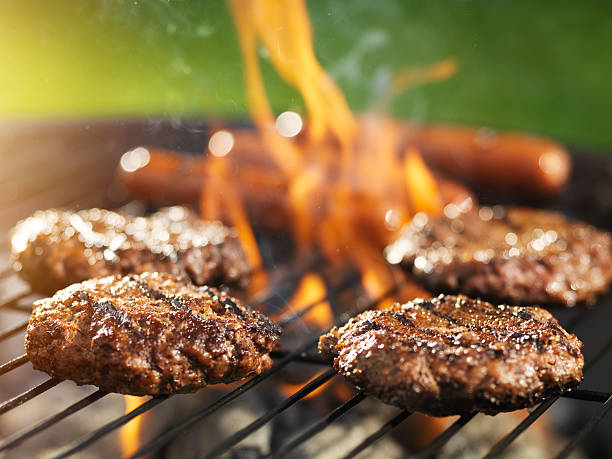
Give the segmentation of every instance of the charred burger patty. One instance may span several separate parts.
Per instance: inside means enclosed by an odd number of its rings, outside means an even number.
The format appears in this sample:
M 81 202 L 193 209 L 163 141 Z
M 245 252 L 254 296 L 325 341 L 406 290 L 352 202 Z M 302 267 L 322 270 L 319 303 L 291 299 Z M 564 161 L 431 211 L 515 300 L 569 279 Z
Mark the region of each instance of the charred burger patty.
M 387 403 L 436 416 L 483 412 L 490 414 L 532 406 L 543 399 L 579 384 L 582 378 L 583 358 L 581 351 L 582 344 L 577 337 L 563 330 L 551 314 L 541 308 L 496 305 L 462 296 L 441 296 L 431 300 L 418 299 L 402 305 L 398 304 L 386 310 L 367 311 L 354 318 L 341 328 L 335 328 L 319 339 L 319 352 L 323 357 L 334 362 L 335 368 L 357 387 Z
M 386 249 L 385 256 L 390 263 L 400 263 L 430 288 L 442 292 L 453 291 L 499 301 L 506 301 L 516 304 L 560 304 L 573 307 L 576 303 L 593 302 L 596 296 L 606 290 L 612 278 L 612 239 L 609 234 L 584 223 L 569 220 L 555 212 L 513 207 L 482 207 L 479 211 L 457 212 L 437 218 L 429 218 L 421 213 L 404 229 L 398 239 Z
M 34 368 L 61 379 L 72 379 L 78 384 L 94 384 L 104 390 L 128 394 L 165 394 L 177 392 L 192 392 L 209 384 L 239 380 L 262 372 L 272 366 L 269 352 L 278 346 L 280 328 L 263 315 L 243 305 L 237 300 L 211 287 L 197 287 L 186 279 L 163 273 L 146 273 L 123 277 L 111 276 L 72 285 L 48 298 L 36 302 L 26 334 L 26 352 Z
M 199 220 L 195 214 L 183 207 L 177 206 L 163 209 L 148 217 L 131 217 L 121 213 L 99 209 L 92 209 L 75 212 L 56 210 L 38 211 L 33 216 L 18 223 L 11 234 L 11 242 L 13 265 L 20 275 L 39 292 L 52 293 L 73 283 L 96 277 L 119 274 L 150 272 L 166 272 L 176 274 L 186 274 L 198 285 L 208 284 L 233 283 L 246 280 L 249 267 L 234 231 L 218 222 L 207 222 Z

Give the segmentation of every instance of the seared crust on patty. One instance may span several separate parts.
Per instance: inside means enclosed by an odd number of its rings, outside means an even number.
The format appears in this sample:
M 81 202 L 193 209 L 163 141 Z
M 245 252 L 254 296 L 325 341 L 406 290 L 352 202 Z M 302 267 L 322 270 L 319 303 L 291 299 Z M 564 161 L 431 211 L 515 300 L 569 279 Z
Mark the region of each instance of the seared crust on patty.
M 149 217 L 133 217 L 120 213 L 96 208 L 74 212 L 54 209 L 36 212 L 33 216 L 18 223 L 11 234 L 11 242 L 13 265 L 17 272 L 39 292 L 52 293 L 71 284 L 92 278 L 111 275 L 150 272 L 166 272 L 174 274 L 187 274 L 197 285 L 245 282 L 249 267 L 234 230 L 223 225 L 219 222 L 206 222 L 199 219 L 194 213 L 183 207 L 176 206 L 162 209 Z
M 319 340 L 319 352 L 323 357 L 334 362 L 334 367 L 360 389 L 390 404 L 436 416 L 483 412 L 490 414 L 532 406 L 545 398 L 577 385 L 582 380 L 583 357 L 581 353 L 582 344 L 577 337 L 563 330 L 549 312 L 537 307 L 499 306 L 461 296 L 441 296 L 431 300 L 418 299 L 402 305 L 397 304 L 386 310 L 367 311 L 350 320 L 345 326 L 333 329 Z
M 78 384 L 93 384 L 107 391 L 138 395 L 192 392 L 209 384 L 239 380 L 262 372 L 272 366 L 269 352 L 278 346 L 281 329 L 262 314 L 255 311 L 228 295 L 210 287 L 197 287 L 186 279 L 163 273 L 145 273 L 125 277 L 113 276 L 85 281 L 57 292 L 53 297 L 37 301 L 26 334 L 26 352 L 34 368 L 61 379 L 72 379 Z
M 555 212 L 513 207 L 497 206 L 493 209 L 486 207 L 466 213 L 450 212 L 450 216 L 429 218 L 422 214 L 405 227 L 397 240 L 386 249 L 385 256 L 390 263 L 400 263 L 430 288 L 444 293 L 452 291 L 498 301 L 507 301 L 513 304 L 560 304 L 570 307 L 576 304 L 593 302 L 597 295 L 605 291 L 612 280 L 612 236 L 584 223 L 570 220 Z

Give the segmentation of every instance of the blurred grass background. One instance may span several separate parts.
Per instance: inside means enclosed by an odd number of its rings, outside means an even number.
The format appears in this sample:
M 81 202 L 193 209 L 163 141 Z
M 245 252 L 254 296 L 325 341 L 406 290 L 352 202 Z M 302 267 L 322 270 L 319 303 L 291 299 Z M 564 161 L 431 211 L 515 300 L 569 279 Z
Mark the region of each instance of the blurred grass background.
M 425 85 L 406 92 L 393 101 L 391 112 L 398 116 L 423 120 L 441 120 L 529 131 L 552 136 L 571 145 L 601 150 L 612 149 L 610 114 L 612 107 L 612 2 L 464 0 L 458 1 L 350 0 L 308 0 L 308 6 L 314 28 L 317 57 L 346 93 L 351 107 L 357 111 L 368 109 L 376 99 L 376 84 L 398 69 L 429 64 L 446 57 L 455 57 L 459 62 L 459 72 L 447 81 Z M 110 0 L 73 1 L 69 0 L 0 0 L 0 119 L 156 118 L 160 117 L 193 118 L 219 117 L 243 119 L 247 117 L 240 59 L 235 32 L 224 1 Z M 276 110 L 300 109 L 303 105 L 300 97 L 277 77 L 262 55 L 269 94 Z

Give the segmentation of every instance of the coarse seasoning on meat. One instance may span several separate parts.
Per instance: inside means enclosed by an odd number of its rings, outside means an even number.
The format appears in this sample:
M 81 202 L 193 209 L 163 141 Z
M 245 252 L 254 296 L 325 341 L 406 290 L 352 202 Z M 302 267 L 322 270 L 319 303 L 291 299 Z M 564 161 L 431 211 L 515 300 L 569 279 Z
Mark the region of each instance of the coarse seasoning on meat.
M 550 313 L 541 308 L 498 305 L 465 297 L 441 295 L 433 300 L 417 299 L 403 305 L 397 304 L 386 310 L 367 311 L 350 320 L 345 326 L 333 329 L 319 340 L 319 352 L 324 358 L 333 362 L 336 369 L 360 389 L 389 404 L 435 416 L 442 416 L 480 412 L 491 414 L 528 407 L 581 383 L 584 360 L 581 351 L 582 344 L 577 337 L 563 330 Z
M 516 304 L 559 304 L 570 307 L 578 303 L 591 303 L 607 289 L 612 279 L 612 236 L 585 223 L 567 219 L 559 213 L 525 208 L 497 206 L 493 208 L 485 207 L 465 213 L 451 211 L 440 217 L 430 217 L 420 214 L 404 228 L 396 241 L 386 248 L 385 255 L 391 264 L 400 263 L 418 279 L 430 288 L 441 293 L 456 292 L 498 301 L 506 301 Z
M 278 347 L 281 330 L 271 320 L 226 294 L 211 287 L 193 285 L 189 280 L 164 273 L 145 273 L 141 275 L 115 276 L 89 280 L 57 292 L 54 296 L 36 302 L 27 331 L 25 344 L 27 355 L 34 368 L 61 379 L 70 379 L 79 384 L 93 384 L 104 390 L 135 395 L 192 392 L 209 384 L 236 381 L 262 372 L 272 366 L 269 352 Z
M 18 223 L 11 234 L 11 242 L 13 265 L 17 272 L 39 292 L 51 293 L 70 284 L 92 278 L 110 275 L 149 272 L 166 272 L 174 274 L 187 274 L 197 285 L 245 282 L 249 267 L 234 230 L 216 222 L 201 221 L 194 213 L 183 207 L 176 206 L 162 209 L 149 217 L 131 217 L 121 213 L 96 208 L 74 212 L 59 210 L 38 211 L 32 216 Z

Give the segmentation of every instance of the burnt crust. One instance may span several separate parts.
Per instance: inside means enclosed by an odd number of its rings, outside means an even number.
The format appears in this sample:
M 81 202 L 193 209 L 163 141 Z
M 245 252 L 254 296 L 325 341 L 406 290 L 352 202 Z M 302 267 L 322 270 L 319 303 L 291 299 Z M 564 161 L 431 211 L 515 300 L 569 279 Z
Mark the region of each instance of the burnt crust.
M 492 208 L 485 207 L 465 213 L 453 212 L 446 216 L 428 218 L 422 213 L 405 227 L 396 241 L 386 248 L 385 255 L 389 263 L 399 263 L 429 288 L 443 293 L 456 292 L 514 304 L 558 304 L 570 307 L 580 303 L 592 303 L 598 295 L 606 291 L 612 279 L 612 237 L 607 233 L 581 222 L 570 220 L 555 212 L 515 207 L 496 206 Z
M 26 334 L 26 352 L 34 368 L 61 379 L 70 379 L 79 384 L 95 384 L 103 390 L 135 395 L 192 392 L 209 384 L 236 381 L 262 372 L 272 366 L 269 352 L 278 347 L 281 329 L 266 317 L 226 294 L 212 287 L 195 286 L 187 279 L 163 273 L 145 273 L 126 277 L 114 276 L 89 280 L 57 292 L 54 296 L 36 302 Z
M 75 212 L 52 209 L 37 212 L 32 216 L 18 223 L 11 233 L 11 244 L 13 267 L 36 290 L 43 293 L 52 293 L 71 284 L 92 278 L 110 275 L 149 272 L 166 272 L 179 275 L 187 274 L 196 285 L 210 285 L 246 283 L 249 267 L 234 230 L 223 225 L 219 222 L 204 222 L 187 208 L 176 206 L 162 209 L 148 217 L 133 217 L 117 212 L 96 208 Z
M 497 305 L 461 296 L 440 296 L 432 300 L 418 299 L 402 305 L 398 303 L 386 310 L 367 311 L 352 319 L 343 327 L 333 329 L 319 340 L 319 353 L 328 360 L 332 360 L 335 368 L 360 389 L 386 403 L 436 416 L 481 412 L 492 414 L 532 406 L 545 398 L 580 384 L 584 360 L 581 352 L 582 344 L 575 335 L 565 332 L 547 310 L 534 307 Z

